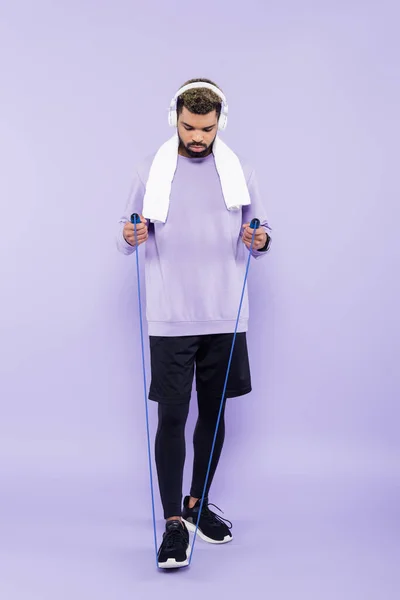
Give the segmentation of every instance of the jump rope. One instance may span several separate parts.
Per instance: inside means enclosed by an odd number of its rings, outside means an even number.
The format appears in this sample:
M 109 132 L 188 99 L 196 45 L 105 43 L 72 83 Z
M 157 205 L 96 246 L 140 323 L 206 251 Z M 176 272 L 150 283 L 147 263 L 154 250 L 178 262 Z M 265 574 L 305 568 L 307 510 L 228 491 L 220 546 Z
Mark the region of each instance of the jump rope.
M 141 291 L 139 261 L 139 255 L 137 241 L 137 226 L 141 221 L 138 213 L 133 213 L 130 220 L 134 225 L 134 232 L 136 252 L 136 261 L 139 311 L 140 332 L 142 360 L 143 384 L 146 424 L 148 456 L 151 498 L 154 542 L 155 548 L 156 568 L 161 570 L 158 564 L 158 549 L 155 512 L 154 490 L 151 451 L 147 393 L 147 380 L 146 376 L 144 344 L 142 310 Z M 208 480 L 221 416 L 228 380 L 239 321 L 250 264 L 251 256 L 251 251 L 253 247 L 255 232 L 260 226 L 260 220 L 255 218 L 251 222 L 249 227 L 253 229 L 253 233 L 249 252 L 242 291 L 239 306 L 231 348 L 220 405 L 210 456 L 204 485 L 202 494 L 198 516 L 189 559 L 188 566 L 191 564 L 197 533 L 200 517 L 203 507 Z

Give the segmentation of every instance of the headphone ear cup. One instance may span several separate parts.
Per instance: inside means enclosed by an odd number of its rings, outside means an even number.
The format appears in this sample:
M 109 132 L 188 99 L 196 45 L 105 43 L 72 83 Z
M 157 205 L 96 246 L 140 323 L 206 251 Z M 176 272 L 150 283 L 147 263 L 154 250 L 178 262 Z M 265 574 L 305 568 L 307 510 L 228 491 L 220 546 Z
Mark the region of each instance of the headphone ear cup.
M 225 130 L 227 126 L 228 116 L 228 107 L 227 105 L 223 103 L 221 108 L 221 112 L 220 117 L 218 123 L 218 129 L 221 130 Z
M 170 127 L 177 127 L 177 112 L 175 104 L 171 104 L 168 114 L 168 122 Z
M 226 129 L 227 125 L 227 115 L 224 113 L 222 111 L 218 122 L 218 129 L 222 131 Z

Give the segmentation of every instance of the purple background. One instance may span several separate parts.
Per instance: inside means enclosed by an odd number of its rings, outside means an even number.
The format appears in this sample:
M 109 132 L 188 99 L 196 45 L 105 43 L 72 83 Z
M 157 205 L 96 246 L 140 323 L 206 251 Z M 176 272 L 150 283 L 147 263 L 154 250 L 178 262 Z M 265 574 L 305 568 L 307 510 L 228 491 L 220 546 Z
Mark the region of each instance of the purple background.
M 14 1 L 0 3 L 1 270 L 0 453 L 0 595 L 4 600 L 125 599 L 166 596 L 246 593 L 277 599 L 391 600 L 399 597 L 399 415 L 399 255 L 398 108 L 400 104 L 398 18 L 397 2 L 326 1 L 248 1 L 244 9 L 229 2 L 133 2 L 118 0 Z M 147 469 L 134 258 L 119 256 L 114 245 L 115 226 L 125 203 L 134 162 L 158 147 L 169 135 L 166 110 L 173 93 L 186 79 L 201 76 L 215 79 L 229 97 L 230 121 L 224 140 L 255 163 L 267 202 L 274 239 L 270 257 L 250 266 L 251 324 L 249 335 L 254 391 L 248 398 L 230 401 L 227 413 L 227 441 L 211 498 L 234 521 L 235 542 L 223 547 L 210 547 L 197 539 L 192 568 L 177 574 L 155 572 Z M 191 465 L 191 437 L 195 416 L 194 404 L 188 429 L 187 492 Z M 156 423 L 155 405 L 150 405 L 152 434 Z M 162 529 L 161 510 L 158 502 L 159 540 Z

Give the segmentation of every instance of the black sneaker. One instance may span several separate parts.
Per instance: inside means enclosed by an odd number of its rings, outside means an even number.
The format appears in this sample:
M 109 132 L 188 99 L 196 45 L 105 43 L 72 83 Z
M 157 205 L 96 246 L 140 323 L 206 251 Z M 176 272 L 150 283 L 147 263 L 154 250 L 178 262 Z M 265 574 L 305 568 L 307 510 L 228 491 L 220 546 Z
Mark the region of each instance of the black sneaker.
M 204 500 L 197 533 L 204 541 L 215 544 L 221 544 L 229 542 L 233 539 L 230 529 L 232 528 L 232 522 L 222 518 L 209 509 L 209 506 L 214 506 L 219 510 L 219 508 L 208 503 L 208 498 L 205 498 Z M 189 531 L 195 532 L 200 508 L 201 500 L 199 499 L 191 510 L 189 507 L 189 495 L 184 498 L 184 505 L 182 517 Z
M 171 520 L 166 522 L 166 530 L 163 535 L 163 540 L 158 552 L 158 564 L 159 568 L 175 568 L 188 566 L 189 562 L 190 549 L 189 542 L 189 533 L 184 523 L 178 520 Z

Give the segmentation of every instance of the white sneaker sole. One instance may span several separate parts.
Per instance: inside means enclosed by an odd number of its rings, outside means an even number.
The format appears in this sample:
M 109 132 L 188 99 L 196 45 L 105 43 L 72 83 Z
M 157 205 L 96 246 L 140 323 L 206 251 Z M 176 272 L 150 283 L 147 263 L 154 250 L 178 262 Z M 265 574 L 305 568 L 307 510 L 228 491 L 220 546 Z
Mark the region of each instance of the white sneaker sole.
M 233 537 L 232 535 L 228 535 L 222 540 L 215 540 L 208 537 L 198 528 L 197 530 L 197 534 L 200 538 L 209 543 L 214 544 L 224 544 L 229 542 L 232 541 Z M 184 523 L 185 523 L 188 530 L 193 533 L 196 531 L 196 525 L 187 521 L 184 519 L 182 519 Z
M 189 565 L 189 558 L 191 550 L 191 549 L 190 545 L 189 545 L 186 552 L 186 560 L 179 562 L 172 558 L 170 558 L 166 561 L 161 563 L 162 562 L 158 562 L 158 567 L 161 569 L 173 569 L 178 568 L 185 567 Z

